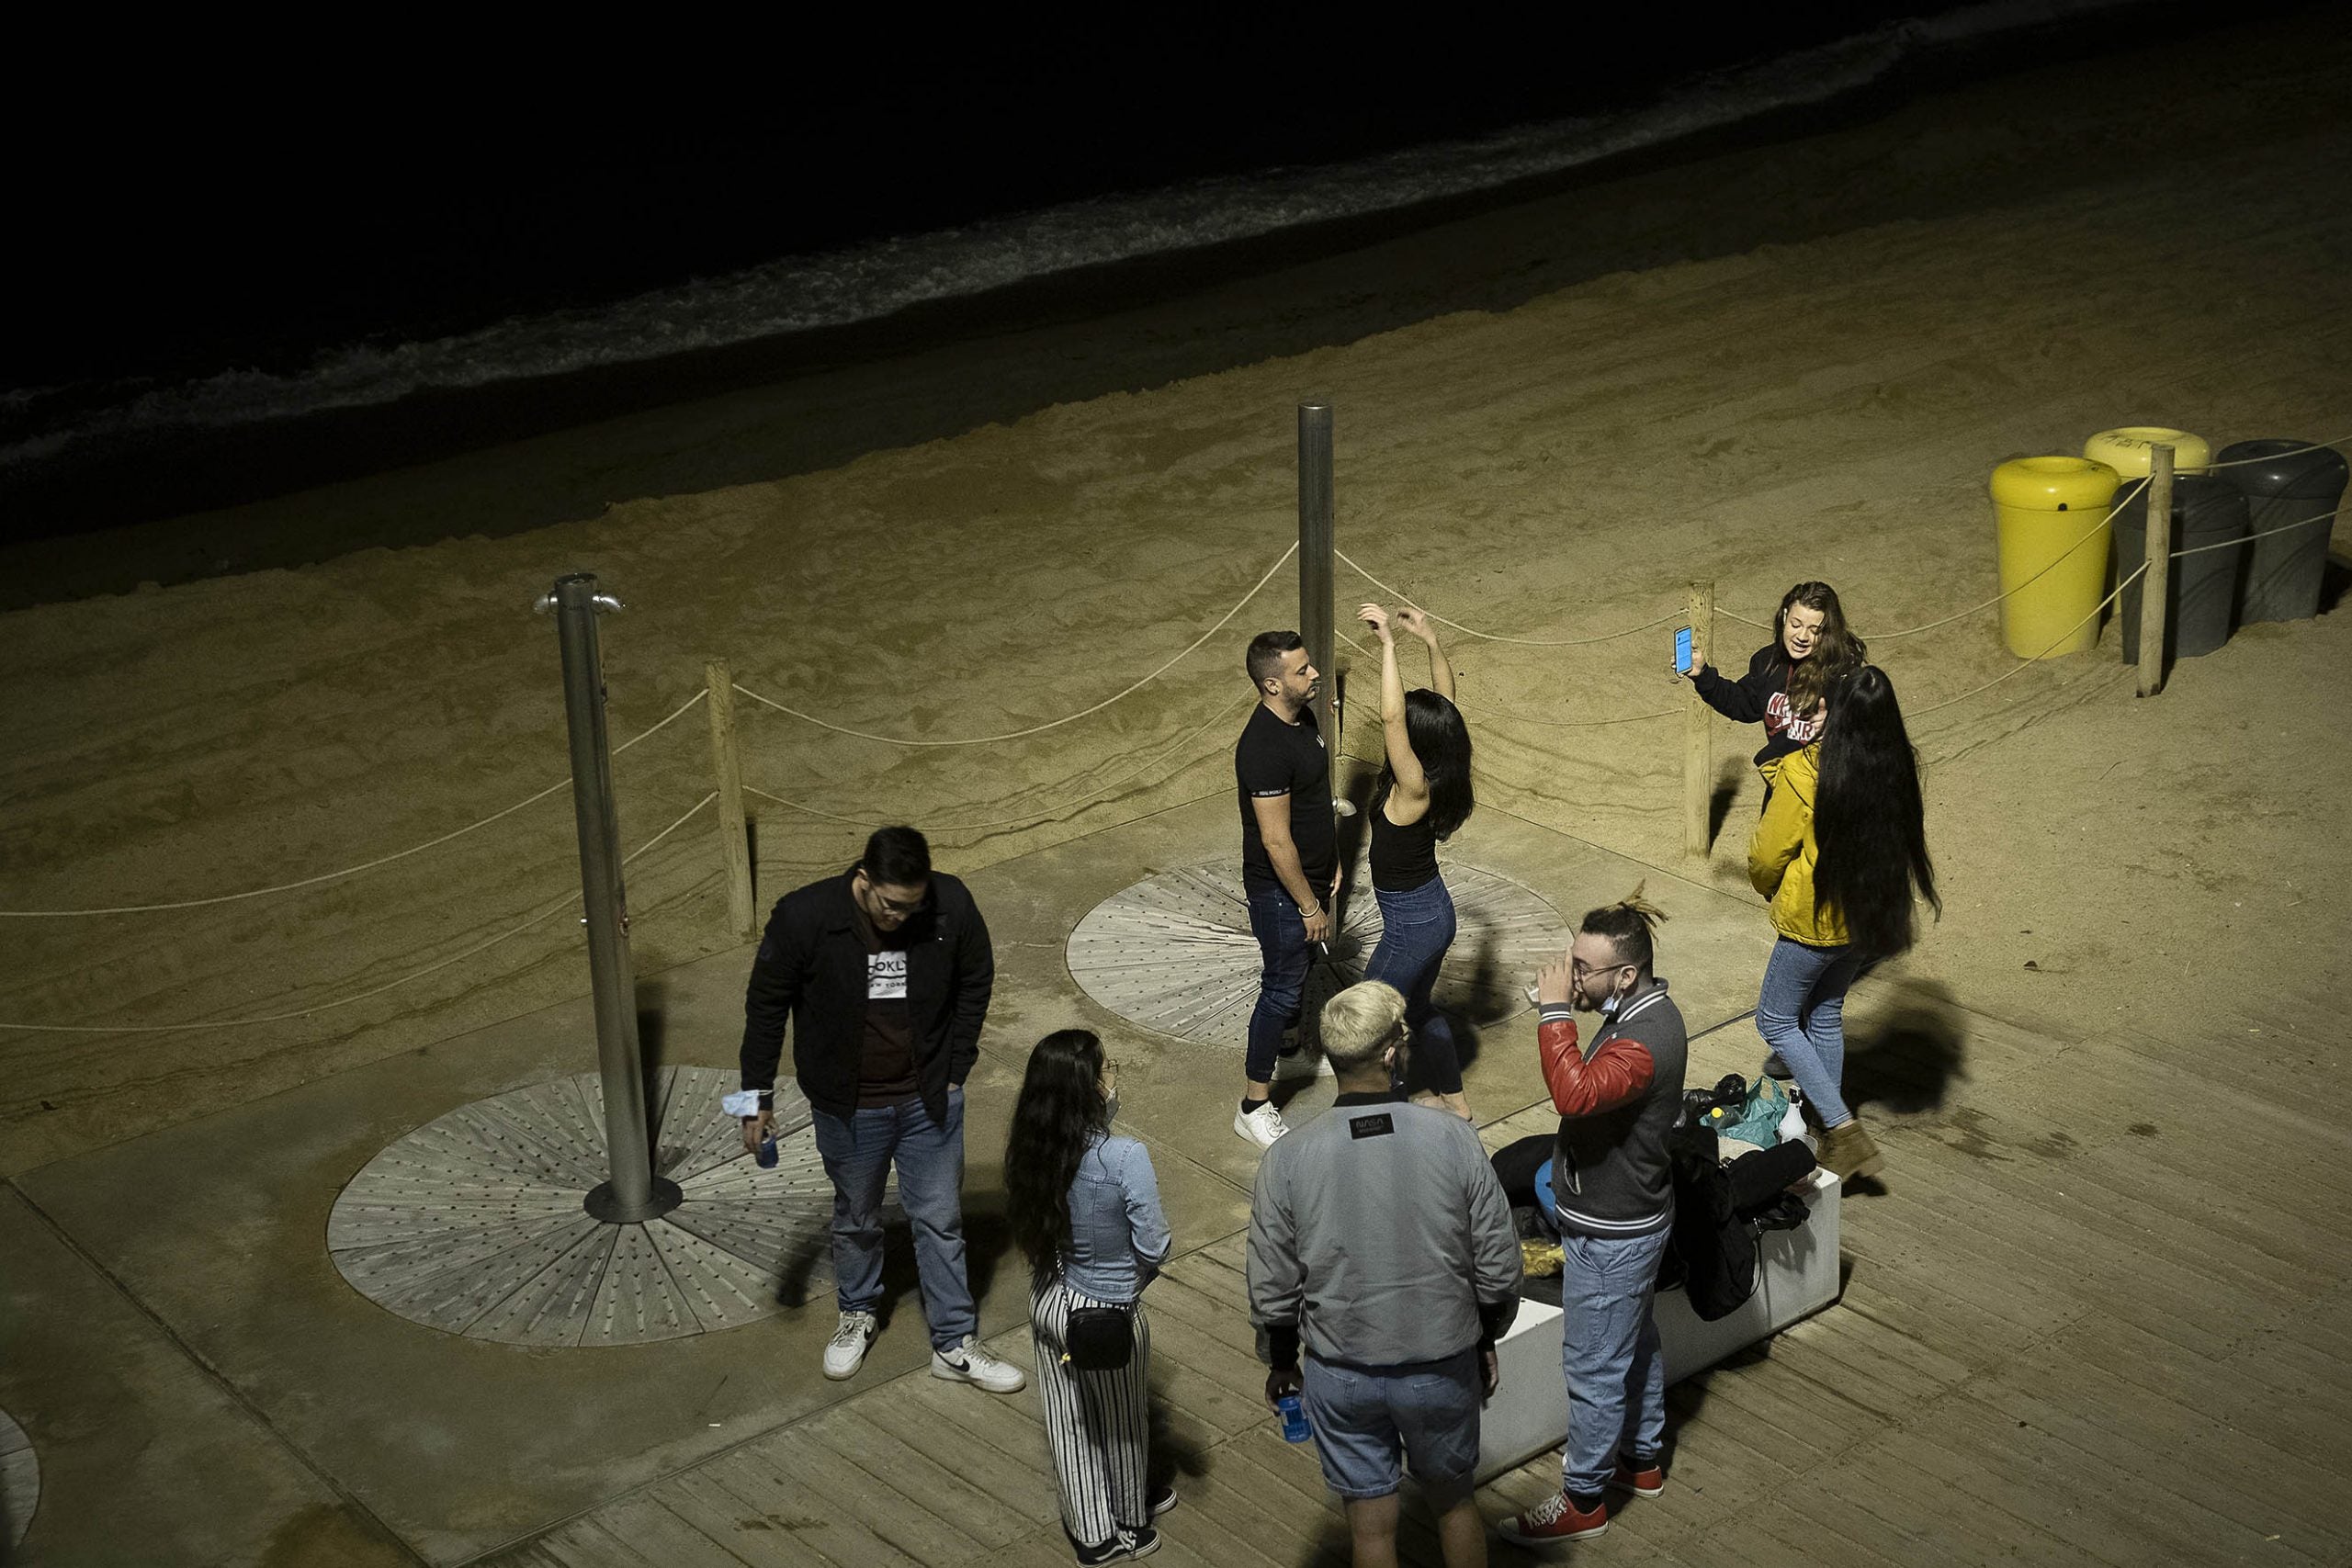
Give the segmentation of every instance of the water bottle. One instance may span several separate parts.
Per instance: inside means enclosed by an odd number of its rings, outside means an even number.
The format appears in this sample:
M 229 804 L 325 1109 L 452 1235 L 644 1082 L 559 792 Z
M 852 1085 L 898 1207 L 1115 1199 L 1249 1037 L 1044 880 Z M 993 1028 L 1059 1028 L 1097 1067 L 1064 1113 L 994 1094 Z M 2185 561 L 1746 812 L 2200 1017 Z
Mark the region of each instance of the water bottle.
M 1303 1407 L 1303 1397 L 1295 1393 L 1283 1396 L 1276 1403 L 1281 1415 L 1283 1435 L 1285 1441 L 1295 1444 L 1308 1441 L 1311 1436 L 1311 1427 Z
M 774 1168 L 778 1163 L 778 1147 L 775 1134 L 771 1130 L 761 1141 L 755 1152 L 755 1162 L 762 1168 Z
M 1796 1094 L 1792 1092 L 1787 1109 L 1778 1125 L 1777 1139 L 1783 1144 L 1803 1138 L 1806 1129 Z

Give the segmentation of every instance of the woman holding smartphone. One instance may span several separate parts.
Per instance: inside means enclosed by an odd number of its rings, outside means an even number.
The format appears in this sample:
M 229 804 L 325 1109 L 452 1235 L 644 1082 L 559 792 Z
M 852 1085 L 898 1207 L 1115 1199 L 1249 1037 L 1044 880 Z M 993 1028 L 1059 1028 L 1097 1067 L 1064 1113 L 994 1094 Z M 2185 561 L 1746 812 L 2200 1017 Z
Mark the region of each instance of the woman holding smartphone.
M 1719 713 L 1736 722 L 1764 724 L 1767 739 L 1753 760 L 1759 769 L 1820 738 L 1823 731 L 1826 694 L 1836 680 L 1863 664 L 1866 646 L 1848 626 L 1836 592 L 1823 581 L 1795 584 L 1784 596 L 1776 615 L 1773 642 L 1752 655 L 1747 671 L 1735 682 L 1709 668 L 1702 655 L 1694 655 L 1681 672 L 1694 682 L 1701 697 Z
M 1149 1325 L 1139 1297 L 1172 1248 L 1150 1158 L 1140 1141 L 1111 1132 L 1117 1103 L 1114 1070 L 1096 1033 L 1073 1028 L 1046 1036 L 1032 1052 L 1015 1108 L 1003 1164 L 1009 1227 L 1032 1268 L 1032 1323 L 1036 1374 L 1064 1528 L 1081 1565 L 1124 1562 L 1158 1550 L 1158 1534 L 1148 1521 L 1177 1505 L 1172 1486 L 1149 1486 L 1148 1402 Z M 1082 1367 L 1073 1319 L 1125 1315 L 1128 1348 L 1122 1365 Z
M 1915 756 L 1893 687 L 1883 671 L 1867 664 L 1830 688 L 1828 727 L 1823 739 L 1766 765 L 1774 787 L 1751 840 L 1748 862 L 1752 885 L 1770 901 L 1777 938 L 1761 986 L 1756 1015 L 1759 1033 L 1797 1081 L 1823 1129 L 1817 1152 L 1821 1165 L 1842 1178 L 1873 1174 L 1883 1163 L 1872 1140 L 1842 1097 L 1843 1004 L 1848 988 L 1870 965 L 1907 950 L 1915 937 L 1914 893 L 1940 911 L 1924 833 L 1923 805 Z
M 1431 622 L 1416 607 L 1390 610 L 1366 603 L 1358 616 L 1373 627 L 1382 645 L 1381 711 L 1385 757 L 1370 807 L 1370 868 L 1384 931 L 1365 969 L 1365 978 L 1386 982 L 1405 997 L 1413 1059 L 1421 1065 L 1426 1089 L 1439 1103 L 1466 1120 L 1473 1119 L 1463 1090 L 1459 1055 L 1450 1021 L 1431 1002 L 1434 981 L 1457 929 L 1454 907 L 1439 870 L 1435 845 L 1451 837 L 1473 811 L 1470 737 L 1454 698 L 1454 679 Z M 1432 688 L 1406 689 L 1401 682 L 1394 637 L 1398 627 L 1420 639 L 1430 651 Z

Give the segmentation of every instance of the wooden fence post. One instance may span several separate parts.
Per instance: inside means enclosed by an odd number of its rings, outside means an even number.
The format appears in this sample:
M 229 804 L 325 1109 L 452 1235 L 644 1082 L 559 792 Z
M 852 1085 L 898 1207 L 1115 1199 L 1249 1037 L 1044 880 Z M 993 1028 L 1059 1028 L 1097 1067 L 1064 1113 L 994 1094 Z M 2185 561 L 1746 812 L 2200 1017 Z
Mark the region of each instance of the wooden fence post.
M 1709 710 L 1692 682 L 1685 694 L 1682 771 L 1684 844 L 1686 855 L 1702 857 L 1708 854 L 1712 802 L 1711 719 Z M 1690 584 L 1687 607 L 1695 655 L 1711 658 L 1715 591 L 1713 581 Z
M 728 886 L 729 929 L 732 934 L 747 940 L 756 935 L 754 894 L 736 730 L 730 667 L 725 660 L 711 660 L 706 663 L 707 698 L 714 769 L 718 786 L 718 822 Z
M 2160 692 L 2165 679 L 2165 658 L 2172 536 L 2171 518 L 2174 480 L 2175 447 L 2159 442 L 2151 446 L 2151 468 L 2146 497 L 2146 570 L 2142 583 L 2141 616 L 2138 650 L 2137 696 L 2145 697 Z

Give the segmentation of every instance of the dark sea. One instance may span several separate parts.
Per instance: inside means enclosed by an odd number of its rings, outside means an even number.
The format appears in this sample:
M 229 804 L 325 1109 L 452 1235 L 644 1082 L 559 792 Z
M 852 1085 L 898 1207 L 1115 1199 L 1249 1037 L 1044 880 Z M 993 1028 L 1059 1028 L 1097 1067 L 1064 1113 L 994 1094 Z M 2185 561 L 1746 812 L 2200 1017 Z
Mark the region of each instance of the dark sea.
M 689 90 L 542 115 L 529 130 L 481 135 L 422 105 L 388 130 L 377 115 L 296 129 L 250 112 L 152 128 L 134 159 L 56 149 L 22 173 L 11 196 L 18 232 L 44 236 L 14 258 L 20 310 L 0 362 L 0 494 L 12 536 L 40 538 L 314 483 L 322 469 L 240 475 L 235 493 L 186 489 L 174 464 L 209 437 L 339 414 L 343 424 L 424 398 L 513 391 L 835 329 L 1077 273 L 1459 200 L 1863 92 L 1946 61 L 2032 59 L 2034 39 L 2152 11 L 2129 0 L 1995 0 L 1905 8 L 1835 4 L 1756 9 L 1745 22 L 1616 16 L 1593 45 L 1511 57 L 1514 39 L 1487 39 L 1488 69 L 1409 71 L 1393 54 L 1377 75 L 1219 70 L 1206 54 L 1123 47 L 1114 69 L 1045 62 L 1022 80 L 995 70 L 914 83 L 779 79 L 775 95 L 752 105 L 696 106 Z

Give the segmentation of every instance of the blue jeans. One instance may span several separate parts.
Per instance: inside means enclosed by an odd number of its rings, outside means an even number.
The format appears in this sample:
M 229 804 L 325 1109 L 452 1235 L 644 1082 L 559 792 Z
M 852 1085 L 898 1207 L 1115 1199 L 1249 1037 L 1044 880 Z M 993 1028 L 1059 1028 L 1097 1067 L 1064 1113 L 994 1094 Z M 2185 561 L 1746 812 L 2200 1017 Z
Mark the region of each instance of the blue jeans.
M 1286 891 L 1277 886 L 1270 891 L 1249 889 L 1248 901 L 1251 929 L 1261 949 L 1262 963 L 1260 994 L 1249 1022 L 1245 1064 L 1247 1079 L 1251 1082 L 1270 1082 L 1284 1032 L 1300 1021 L 1306 981 L 1313 954 L 1306 938 L 1301 910 Z
M 912 1224 L 921 1291 L 933 1345 L 950 1350 L 977 1330 L 976 1312 L 967 1280 L 960 1207 L 960 1184 L 963 1172 L 963 1090 L 950 1089 L 945 1125 L 934 1122 L 919 1098 L 896 1106 L 859 1109 L 847 1118 L 814 1111 L 816 1142 L 835 1194 L 831 1236 L 841 1312 L 877 1312 L 882 1297 L 884 1244 L 879 1214 L 890 1166 L 897 1165 L 900 1201 Z
M 1474 1348 L 1440 1361 L 1377 1372 L 1324 1362 L 1310 1355 L 1303 1359 L 1304 1402 L 1328 1486 L 1344 1499 L 1364 1500 L 1386 1496 L 1399 1489 L 1401 1451 L 1432 1506 L 1442 1511 L 1472 1495 L 1478 1455 L 1483 1393 L 1478 1353 Z
M 1638 1467 L 1657 1461 L 1664 1442 L 1666 1376 L 1653 1308 L 1657 1274 L 1670 1232 L 1664 1229 L 1645 1235 L 1608 1239 L 1570 1233 L 1563 1236 L 1564 1368 L 1570 1402 L 1570 1429 L 1564 1453 L 1563 1487 L 1575 1497 L 1587 1502 L 1608 1487 L 1620 1454 Z
M 1390 984 L 1405 997 L 1414 1059 L 1419 1064 L 1425 1087 L 1442 1095 L 1461 1093 L 1462 1080 L 1458 1050 L 1449 1020 L 1432 1006 L 1431 991 L 1443 958 L 1457 931 L 1454 906 L 1441 875 L 1405 892 L 1374 891 L 1383 921 L 1383 933 L 1367 964 L 1364 977 Z
M 1850 946 L 1817 947 L 1782 937 L 1776 942 L 1761 986 L 1756 1016 L 1758 1029 L 1769 1046 L 1779 1054 L 1826 1129 L 1852 1120 L 1853 1113 L 1842 1097 L 1842 1069 L 1846 1054 L 1841 1015 L 1847 990 L 1866 966 Z

